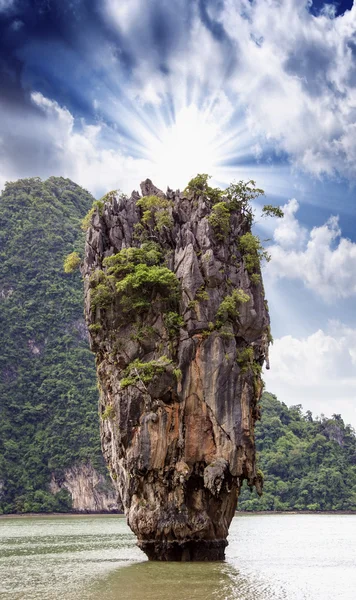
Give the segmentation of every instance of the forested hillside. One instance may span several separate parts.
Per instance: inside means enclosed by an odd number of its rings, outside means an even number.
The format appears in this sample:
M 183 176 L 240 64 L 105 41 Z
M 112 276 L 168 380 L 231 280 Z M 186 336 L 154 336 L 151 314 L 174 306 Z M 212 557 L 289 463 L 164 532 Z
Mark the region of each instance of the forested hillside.
M 356 440 L 355 431 L 343 422 L 341 415 L 335 414 L 330 418 L 323 417 L 314 418 L 309 410 L 304 414 L 301 405 L 288 407 L 274 396 L 265 392 L 262 397 L 262 418 L 256 428 L 256 445 L 258 452 L 258 464 L 263 473 L 265 479 L 263 496 L 259 499 L 255 492 L 250 493 L 245 487 L 239 501 L 239 510 L 251 511 L 262 510 L 310 510 L 314 511 L 347 510 L 356 510 Z
M 48 485 L 53 471 L 60 478 L 62 470 L 78 462 L 89 462 L 103 469 L 100 447 L 97 408 L 97 394 L 93 356 L 89 350 L 82 306 L 82 283 L 78 273 L 64 274 L 63 261 L 68 252 L 82 249 L 85 239 L 80 227 L 81 220 L 91 206 L 94 199 L 90 194 L 68 179 L 52 177 L 43 183 L 38 177 L 7 184 L 0 198 L 0 318 L 1 336 L 0 359 L 0 512 L 69 510 L 71 497 L 63 490 L 54 496 L 48 492 Z

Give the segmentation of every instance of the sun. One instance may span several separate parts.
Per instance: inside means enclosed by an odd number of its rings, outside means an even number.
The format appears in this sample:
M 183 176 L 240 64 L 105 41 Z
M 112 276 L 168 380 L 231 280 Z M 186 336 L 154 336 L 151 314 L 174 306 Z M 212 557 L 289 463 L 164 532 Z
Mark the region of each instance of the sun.
M 183 189 L 187 184 L 189 180 L 199 173 L 215 174 L 220 157 L 219 152 L 219 127 L 208 117 L 206 113 L 200 112 L 196 106 L 189 106 L 182 109 L 177 115 L 174 123 L 160 132 L 159 139 L 152 142 L 148 151 L 152 164 L 155 181 L 160 185 Z

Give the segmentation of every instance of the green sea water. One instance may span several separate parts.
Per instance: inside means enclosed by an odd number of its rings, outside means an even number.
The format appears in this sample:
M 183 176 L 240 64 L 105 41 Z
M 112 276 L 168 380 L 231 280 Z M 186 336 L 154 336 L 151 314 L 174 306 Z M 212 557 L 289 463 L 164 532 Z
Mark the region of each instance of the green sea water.
M 356 515 L 293 515 L 245 515 L 234 518 L 230 530 L 226 561 L 222 563 L 150 563 L 136 546 L 134 537 L 128 528 L 124 518 L 118 516 L 14 517 L 0 519 L 0 599 L 5 600 L 277 600 L 356 600 Z

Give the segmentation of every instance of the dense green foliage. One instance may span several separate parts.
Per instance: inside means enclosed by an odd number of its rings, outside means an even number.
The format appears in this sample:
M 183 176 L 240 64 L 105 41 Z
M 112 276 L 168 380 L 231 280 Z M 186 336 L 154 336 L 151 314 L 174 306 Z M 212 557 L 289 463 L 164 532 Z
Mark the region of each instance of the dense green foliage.
M 246 303 L 250 300 L 250 296 L 241 289 L 234 289 L 231 294 L 226 296 L 221 303 L 216 314 L 217 322 L 220 325 L 229 319 L 236 319 L 239 315 L 238 307 L 242 304 Z
M 48 486 L 52 472 L 60 474 L 63 469 L 79 461 L 91 461 L 94 466 L 102 468 L 97 410 L 97 396 L 94 361 L 88 346 L 82 308 L 83 301 L 82 282 L 78 273 L 65 273 L 62 265 L 68 253 L 82 253 L 85 238 L 80 229 L 80 222 L 92 204 L 93 199 L 90 194 L 67 179 L 51 177 L 43 183 L 38 177 L 7 184 L 0 198 L 0 314 L 2 339 L 0 357 L 0 489 L 0 512 L 8 512 L 68 510 L 70 504 L 67 493 L 61 492 L 55 496 L 49 493 Z M 70 266 L 78 265 L 79 254 L 71 254 Z
M 142 225 L 150 225 L 160 232 L 166 227 L 169 229 L 173 226 L 173 219 L 168 209 L 172 206 L 172 201 L 152 195 L 150 196 L 146 196 L 137 201 L 136 205 L 142 208 L 143 212 L 141 221 Z
M 90 301 L 93 312 L 98 308 L 106 309 L 116 299 L 125 318 L 130 314 L 136 317 L 138 313 L 147 310 L 157 295 L 169 301 L 176 301 L 178 296 L 179 284 L 177 277 L 171 270 L 161 264 L 163 260 L 163 250 L 156 242 L 143 242 L 140 248 L 134 247 L 124 248 L 114 255 L 104 259 L 103 265 L 106 270 L 96 269 L 90 277 Z
M 217 202 L 212 208 L 211 215 L 207 218 L 214 231 L 217 239 L 221 240 L 225 239 L 229 232 L 230 228 L 230 211 L 227 204 L 224 202 Z
M 150 241 L 142 244 L 140 248 L 134 247 L 124 248 L 117 253 L 104 259 L 103 263 L 106 268 L 107 266 L 107 273 L 118 278 L 132 272 L 137 265 L 142 264 L 149 266 L 157 265 L 162 261 L 163 257 L 162 250 L 157 243 Z
M 124 373 L 124 377 L 120 380 L 120 385 L 122 389 L 132 385 L 138 386 L 141 391 L 144 391 L 146 384 L 149 384 L 153 379 L 161 374 L 165 371 L 166 367 L 172 364 L 172 360 L 163 355 L 159 359 L 146 362 L 142 362 L 138 359 L 131 362 L 126 369 Z
M 80 257 L 78 253 L 79 252 L 72 252 L 65 258 L 64 263 L 64 272 L 67 273 L 71 273 L 75 271 L 79 268 L 80 264 Z
M 215 203 L 219 201 L 223 194 L 222 190 L 218 188 L 213 188 L 207 184 L 210 178 L 211 180 L 211 176 L 207 174 L 198 174 L 197 176 L 190 180 L 183 193 L 192 194 L 204 194 L 211 202 Z
M 239 510 L 251 511 L 262 510 L 276 510 L 280 511 L 291 510 L 356 510 L 356 439 L 355 432 L 349 425 L 345 425 L 340 414 L 335 414 L 330 418 L 314 418 L 309 410 L 303 414 L 301 405 L 288 407 L 270 394 L 264 393 L 262 399 L 262 420 L 256 425 L 256 444 L 258 455 L 258 466 L 262 470 L 265 482 L 263 495 L 260 499 L 255 492 L 250 493 L 247 488 L 243 489 L 239 502 Z
M 242 236 L 239 241 L 239 245 L 245 262 L 246 269 L 250 275 L 255 274 L 260 274 L 257 272 L 260 268 L 260 263 L 264 258 L 267 262 L 270 260 L 270 256 L 266 250 L 263 247 L 259 238 L 251 233 L 252 232 L 248 232 Z

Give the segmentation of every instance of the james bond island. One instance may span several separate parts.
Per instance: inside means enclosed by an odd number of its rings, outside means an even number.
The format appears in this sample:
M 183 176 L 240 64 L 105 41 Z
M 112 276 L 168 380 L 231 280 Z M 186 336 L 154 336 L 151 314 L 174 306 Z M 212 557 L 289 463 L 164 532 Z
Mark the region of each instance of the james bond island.
M 261 369 L 268 356 L 270 336 L 269 316 L 260 271 L 260 260 L 265 253 L 258 239 L 251 234 L 252 212 L 248 201 L 263 193 L 251 182 L 233 184 L 224 191 L 209 186 L 207 175 L 198 175 L 182 193 L 168 189 L 166 195 L 147 180 L 141 184 L 142 197 L 135 191 L 130 198 L 112 191 L 93 207 L 84 224 L 88 228 L 84 266 L 85 312 L 96 361 L 100 395 L 101 437 L 104 456 L 123 505 L 129 525 L 138 538 L 138 544 L 151 560 L 220 560 L 224 558 L 229 526 L 235 511 L 243 479 L 261 491 L 262 479 L 255 466 L 254 424 L 259 415 L 258 404 L 262 390 Z M 265 207 L 266 213 L 277 209 Z

